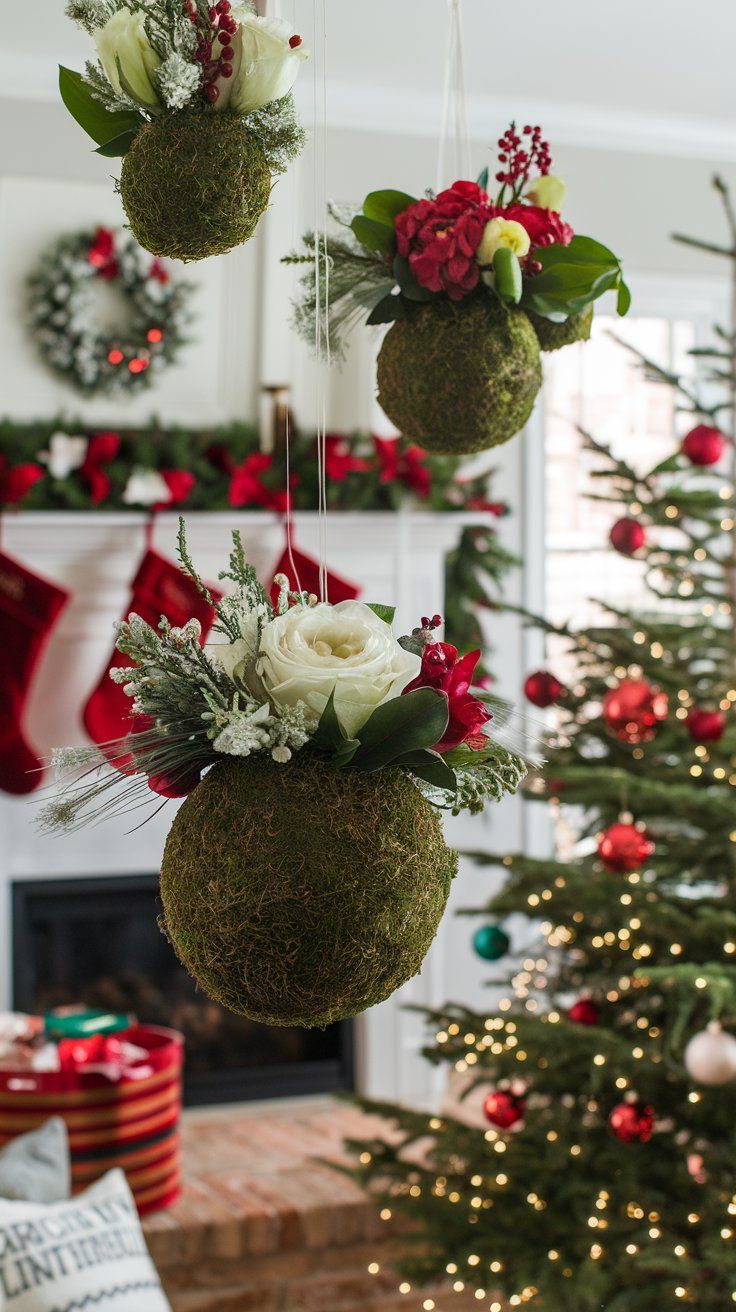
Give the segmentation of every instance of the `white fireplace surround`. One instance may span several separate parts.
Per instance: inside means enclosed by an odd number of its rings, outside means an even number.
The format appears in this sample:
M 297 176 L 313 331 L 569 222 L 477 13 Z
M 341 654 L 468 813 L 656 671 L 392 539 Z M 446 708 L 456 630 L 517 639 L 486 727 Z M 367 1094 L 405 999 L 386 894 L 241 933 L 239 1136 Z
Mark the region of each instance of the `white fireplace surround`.
M 39 573 L 69 588 L 72 596 L 53 633 L 37 673 L 25 722 L 30 741 L 45 756 L 53 746 L 86 741 L 79 714 L 111 651 L 115 625 L 128 602 L 129 586 L 144 548 L 146 516 L 139 513 L 24 512 L 3 518 L 3 549 Z M 420 1057 L 425 1030 L 421 1016 L 406 1006 L 438 1006 L 449 998 L 480 1003 L 483 971 L 468 946 L 474 922 L 451 915 L 453 907 L 482 903 L 489 891 L 489 875 L 466 863 L 452 896 L 450 909 L 421 973 L 390 1000 L 361 1017 L 357 1026 L 358 1084 L 365 1095 L 431 1105 L 441 1097 L 441 1076 Z M 444 610 L 444 554 L 456 543 L 463 524 L 489 522 L 483 515 L 402 513 L 334 513 L 329 518 L 327 560 L 334 570 L 361 585 L 364 599 L 397 604 L 397 628 L 408 632 L 421 614 Z M 43 878 L 133 874 L 156 871 L 175 803 L 135 833 L 123 819 L 66 836 L 41 836 L 34 826 L 40 791 L 21 799 L 0 794 L 0 953 L 5 964 L 0 977 L 0 1009 L 11 1002 L 10 882 Z M 232 528 L 241 529 L 247 553 L 264 581 L 269 580 L 284 543 L 284 526 L 272 515 L 258 512 L 190 513 L 187 532 L 192 554 L 204 578 L 213 581 L 224 564 Z M 493 846 L 516 843 L 520 806 L 513 800 L 493 812 Z M 456 819 L 447 824 L 456 846 L 481 847 L 488 844 L 483 820 Z M 153 546 L 174 557 L 177 516 L 162 513 L 156 520 Z M 318 554 L 317 520 L 315 514 L 299 514 L 296 541 L 303 550 Z

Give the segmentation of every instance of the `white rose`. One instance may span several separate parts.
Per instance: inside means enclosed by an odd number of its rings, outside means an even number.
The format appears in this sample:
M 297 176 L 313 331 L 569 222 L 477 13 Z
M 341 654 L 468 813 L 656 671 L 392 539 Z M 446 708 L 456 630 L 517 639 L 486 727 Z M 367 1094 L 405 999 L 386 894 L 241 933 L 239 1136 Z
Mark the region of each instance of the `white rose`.
M 549 174 L 538 177 L 526 192 L 526 197 L 531 200 L 537 205 L 555 212 L 559 213 L 563 205 L 566 189 L 564 182 L 554 175 Z
M 170 496 L 168 486 L 160 473 L 154 469 L 138 468 L 133 470 L 129 477 L 122 495 L 123 502 L 128 505 L 136 505 L 149 506 L 168 501 Z
M 363 726 L 377 706 L 399 695 L 420 669 L 419 657 L 403 649 L 396 640 L 390 627 L 365 604 L 355 601 L 345 601 L 333 606 L 325 603 L 313 607 L 295 606 L 265 626 L 261 636 L 258 672 L 272 701 L 282 706 L 294 706 L 300 701 L 320 717 L 334 689 L 334 709 L 343 730 L 350 738 Z
M 162 61 L 149 41 L 142 11 L 132 12 L 125 7 L 116 11 L 103 27 L 93 33 L 101 65 L 114 91 L 119 95 L 130 94 L 144 106 L 156 107 L 161 103 L 152 77 Z
M 231 41 L 234 52 L 232 76 L 226 79 L 219 77 L 216 82 L 220 95 L 214 107 L 218 110 L 229 108 L 239 114 L 250 113 L 284 97 L 290 92 L 296 80 L 301 62 L 308 58 L 309 52 L 288 22 L 282 19 L 260 17 L 250 12 L 246 12 L 239 18 L 239 26 Z

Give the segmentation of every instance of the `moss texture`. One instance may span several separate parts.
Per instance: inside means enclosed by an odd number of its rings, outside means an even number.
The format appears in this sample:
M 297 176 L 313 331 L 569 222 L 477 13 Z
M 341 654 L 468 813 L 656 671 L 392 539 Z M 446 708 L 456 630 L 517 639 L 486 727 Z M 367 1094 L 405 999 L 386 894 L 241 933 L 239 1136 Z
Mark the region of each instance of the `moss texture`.
M 443 913 L 458 858 L 444 843 L 438 814 L 401 771 L 391 769 L 369 774 L 340 770 L 304 754 L 283 767 L 263 758 L 233 759 L 215 767 L 185 801 L 175 819 L 166 844 L 161 876 L 164 928 L 181 961 L 209 995 L 233 1011 L 268 1024 L 322 1026 L 353 1015 L 381 1001 L 419 971 Z
M 523 427 L 531 412 L 542 378 L 538 340 L 526 314 L 515 308 L 505 309 L 484 293 L 459 304 L 442 300 L 422 307 L 405 320 L 397 321 L 386 334 L 378 359 L 378 400 L 387 415 L 403 434 L 431 452 L 451 454 L 476 452 L 506 442 Z
M 590 337 L 594 311 L 592 304 L 586 310 L 559 323 L 555 323 L 533 312 L 529 312 L 529 317 L 538 338 L 540 349 L 545 352 L 552 352 L 578 341 L 587 341 Z
M 196 109 L 158 118 L 140 129 L 124 159 L 120 181 L 120 193 L 133 235 L 142 246 L 154 255 L 192 261 L 223 254 L 250 238 L 269 200 L 272 179 L 262 150 L 239 116 L 226 112 L 218 114 L 206 109 Z

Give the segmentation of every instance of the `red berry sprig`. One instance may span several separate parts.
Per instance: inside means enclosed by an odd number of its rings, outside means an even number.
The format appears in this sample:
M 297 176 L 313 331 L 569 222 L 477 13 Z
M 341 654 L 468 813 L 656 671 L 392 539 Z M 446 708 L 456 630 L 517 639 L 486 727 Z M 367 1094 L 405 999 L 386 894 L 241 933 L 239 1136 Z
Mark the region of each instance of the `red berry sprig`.
M 516 124 L 513 120 L 508 129 L 498 140 L 499 153 L 498 158 L 503 167 L 495 175 L 502 188 L 497 203 L 502 203 L 506 186 L 511 188 L 513 201 L 518 198 L 526 186 L 534 169 L 542 175 L 548 174 L 552 164 L 552 160 L 549 143 L 541 137 L 542 131 L 540 125 L 525 125 L 521 135 L 517 129 Z
M 206 19 L 194 0 L 185 0 L 184 12 L 197 29 L 198 39 L 193 58 L 202 66 L 204 95 L 210 104 L 215 104 L 221 95 L 217 83 L 220 78 L 228 79 L 232 76 L 235 51 L 231 41 L 238 28 L 236 20 L 232 17 L 230 0 L 220 0 L 208 10 Z

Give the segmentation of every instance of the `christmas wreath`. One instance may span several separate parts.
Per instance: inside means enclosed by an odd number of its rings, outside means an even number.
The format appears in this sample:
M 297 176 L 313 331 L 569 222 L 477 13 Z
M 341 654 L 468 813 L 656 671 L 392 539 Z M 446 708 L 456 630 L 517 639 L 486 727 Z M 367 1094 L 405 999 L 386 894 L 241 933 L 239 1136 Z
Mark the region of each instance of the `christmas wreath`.
M 43 359 L 56 372 L 85 394 L 136 393 L 149 386 L 162 369 L 174 361 L 185 338 L 191 285 L 174 279 L 160 259 L 152 258 L 129 236 L 104 227 L 64 235 L 45 252 L 29 279 L 29 325 Z M 128 317 L 116 330 L 107 330 L 95 322 L 94 285 L 100 279 L 121 291 L 127 305 Z

